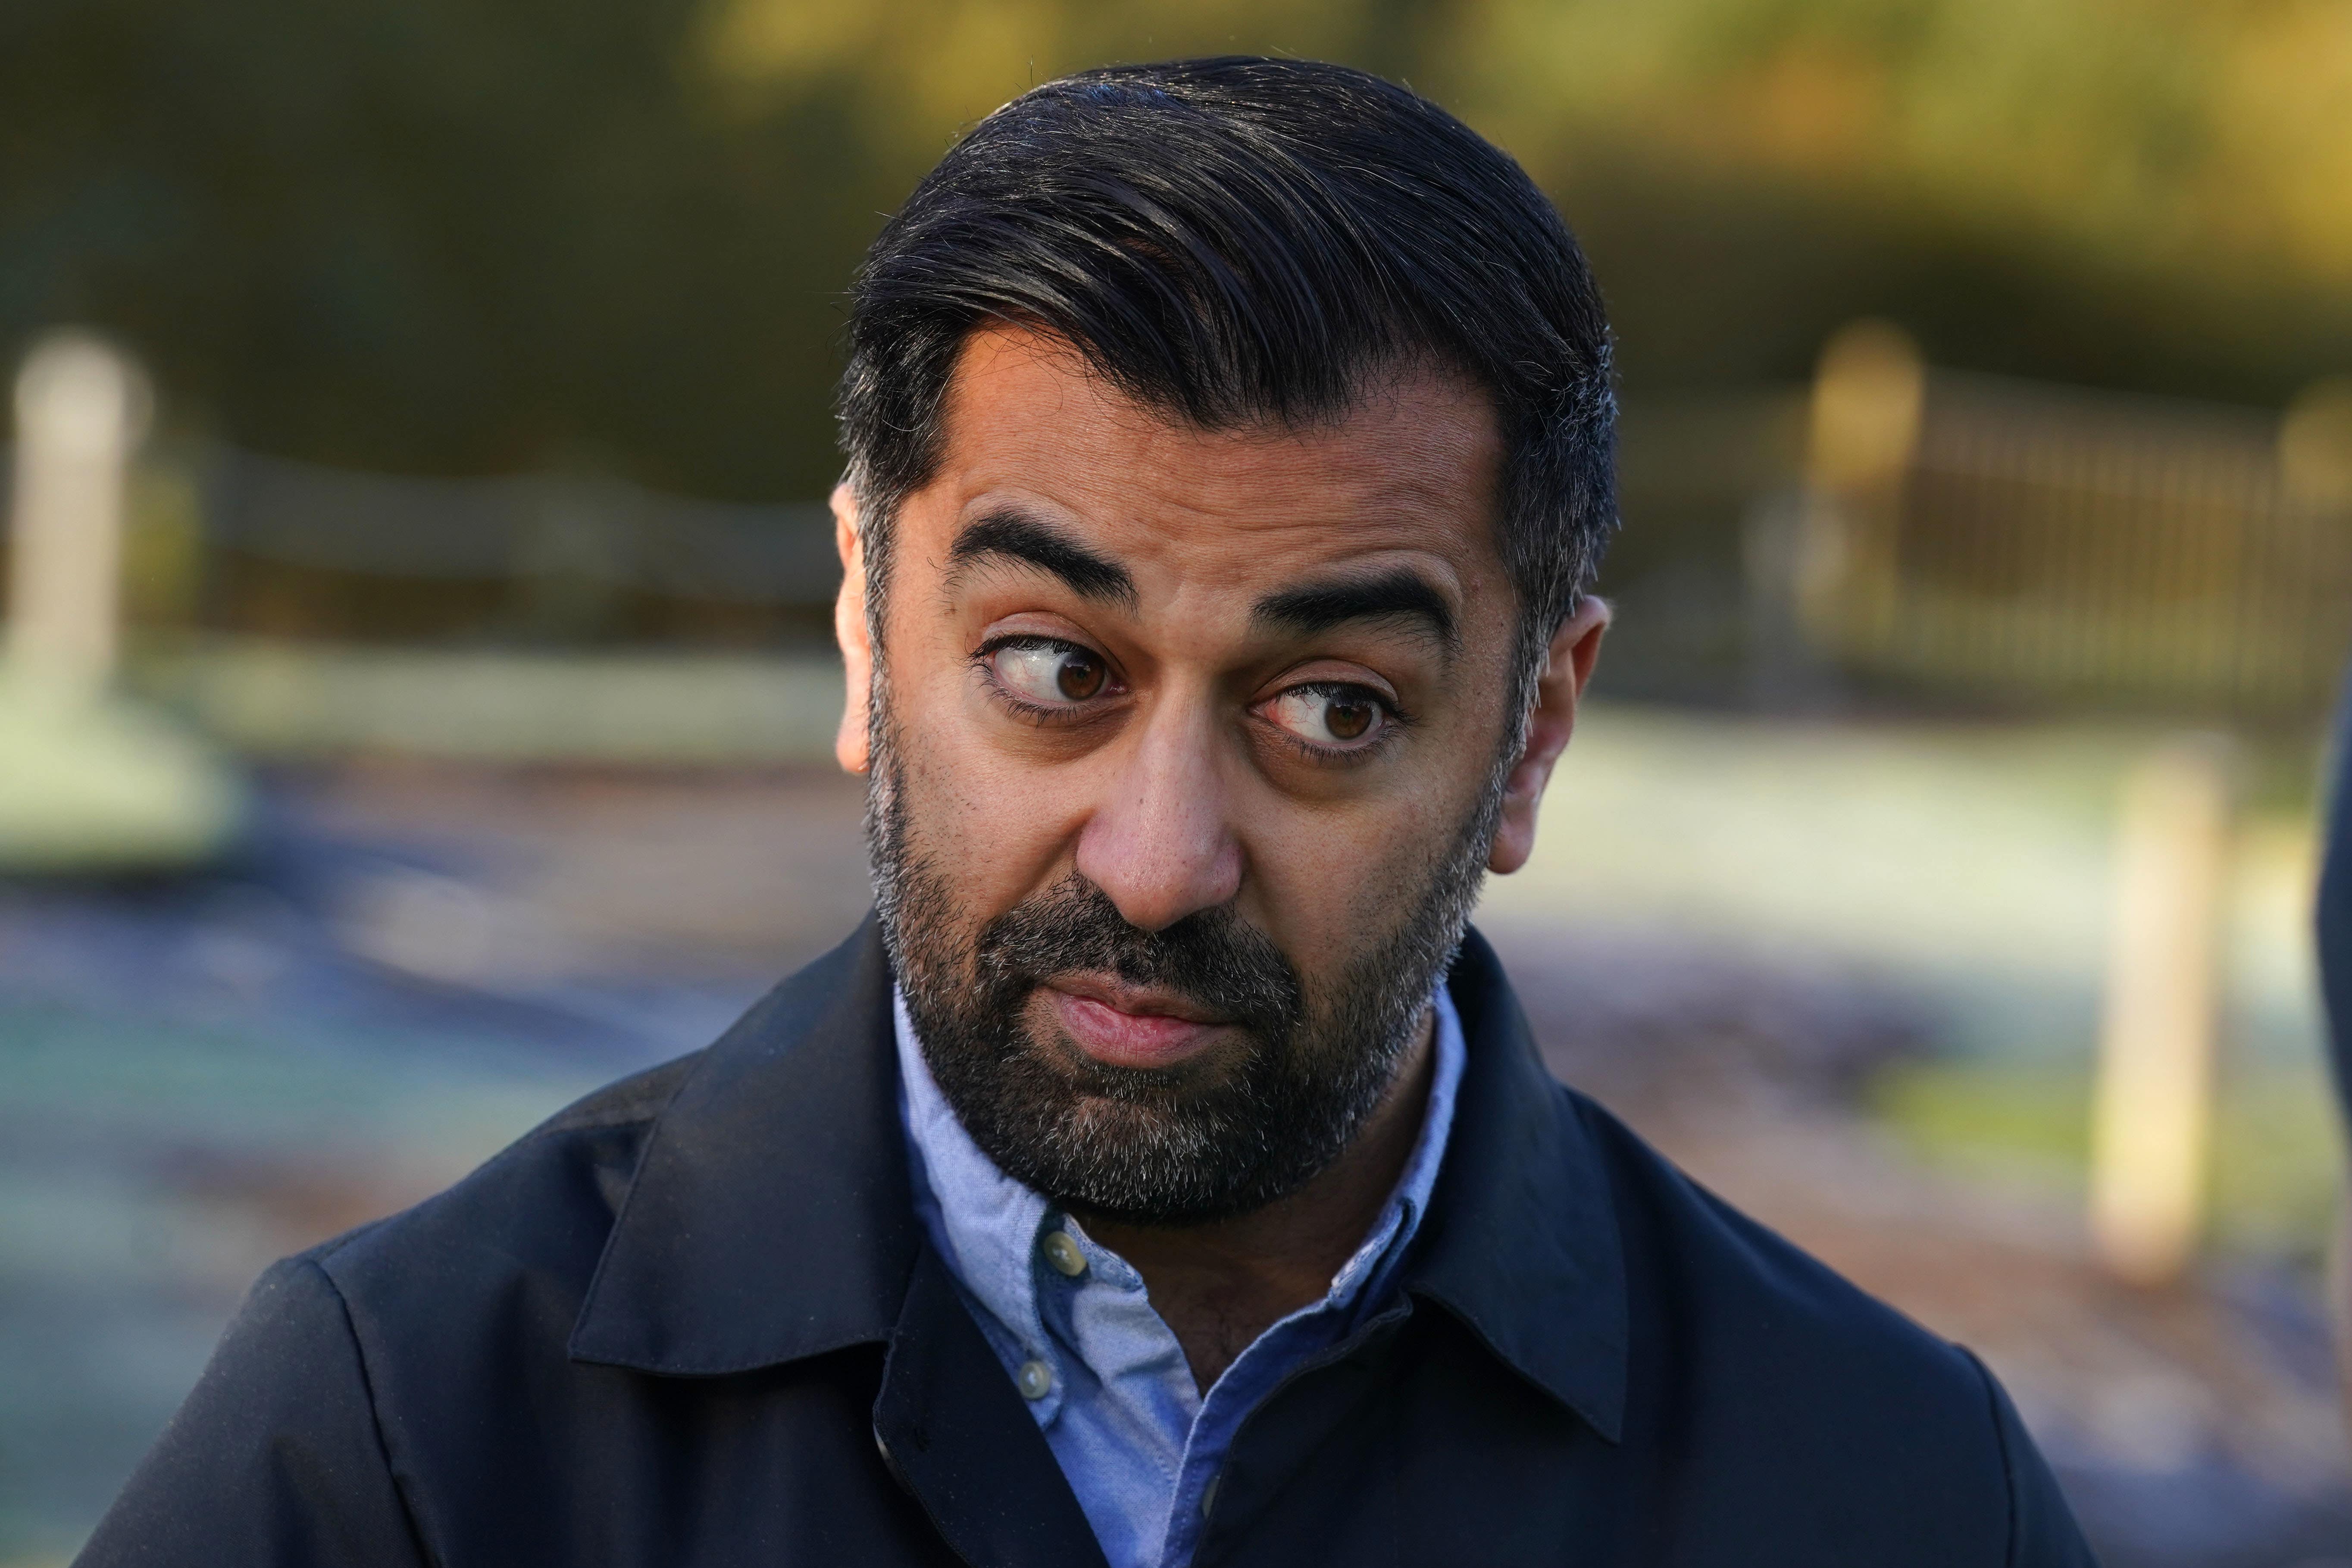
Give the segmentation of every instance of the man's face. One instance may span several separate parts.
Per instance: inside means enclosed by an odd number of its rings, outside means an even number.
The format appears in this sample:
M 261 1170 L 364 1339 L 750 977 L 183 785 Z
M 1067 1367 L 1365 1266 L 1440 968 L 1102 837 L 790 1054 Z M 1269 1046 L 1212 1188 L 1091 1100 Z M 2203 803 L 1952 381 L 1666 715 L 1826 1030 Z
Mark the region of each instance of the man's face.
M 875 848 L 892 955 L 932 1069 L 976 1141 L 1010 1173 L 1063 1202 L 1163 1224 L 1240 1213 L 1283 1195 L 1326 1166 L 1389 1089 L 1476 893 L 1501 800 L 1517 604 L 1492 541 L 1501 447 L 1486 400 L 1457 378 L 1429 371 L 1381 380 L 1347 416 L 1309 431 L 1206 432 L 1129 401 L 1050 339 L 992 331 L 968 343 L 950 385 L 943 454 L 933 480 L 904 502 L 894 529 L 872 731 Z

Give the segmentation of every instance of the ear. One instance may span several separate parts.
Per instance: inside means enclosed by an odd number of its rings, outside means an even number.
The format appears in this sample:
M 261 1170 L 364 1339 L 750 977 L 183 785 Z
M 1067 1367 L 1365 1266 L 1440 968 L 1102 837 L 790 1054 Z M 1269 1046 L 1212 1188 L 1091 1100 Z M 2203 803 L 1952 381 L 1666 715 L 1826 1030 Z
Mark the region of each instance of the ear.
M 1534 847 L 1538 809 L 1554 767 L 1570 742 L 1581 695 L 1594 666 L 1612 611 L 1605 601 L 1588 595 L 1555 634 L 1536 685 L 1524 748 L 1507 777 L 1502 811 L 1487 864 L 1496 874 L 1510 874 L 1525 865 Z
M 834 489 L 829 501 L 835 523 L 836 545 L 845 573 L 835 607 L 835 631 L 844 663 L 845 705 L 834 747 L 837 762 L 848 773 L 864 773 L 869 764 L 869 715 L 872 663 L 867 618 L 864 554 L 855 495 L 845 481 Z

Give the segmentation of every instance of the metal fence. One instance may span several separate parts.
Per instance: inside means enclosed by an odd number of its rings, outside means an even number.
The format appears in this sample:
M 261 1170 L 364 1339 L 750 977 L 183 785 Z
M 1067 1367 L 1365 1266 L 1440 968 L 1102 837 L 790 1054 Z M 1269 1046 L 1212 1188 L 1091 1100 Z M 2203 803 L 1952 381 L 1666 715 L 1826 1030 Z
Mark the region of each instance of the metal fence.
M 130 477 L 122 563 L 124 614 L 133 635 L 171 628 L 354 641 L 480 641 L 559 644 L 638 639 L 746 643 L 823 634 L 840 576 L 829 512 L 822 503 L 750 505 L 668 496 L 614 479 L 549 473 L 484 479 L 427 479 L 340 469 L 221 447 L 164 446 L 141 456 Z M 0 494 L 11 453 L 0 445 Z
M 223 552 L 293 565 L 378 577 L 483 581 L 569 575 L 674 597 L 745 602 L 820 602 L 829 597 L 839 577 L 829 517 L 823 506 L 733 504 L 663 496 L 620 481 L 543 474 L 467 481 L 356 473 L 243 452 L 221 451 L 205 465 L 205 524 L 209 545 Z
M 2352 652 L 2352 385 L 2320 389 L 2285 415 L 2137 399 L 1927 368 L 1893 329 L 1863 326 L 1832 342 L 1808 399 L 1772 393 L 1630 406 L 1622 465 L 1628 528 L 1603 583 L 1624 610 L 1611 664 L 1616 689 L 1662 696 L 1740 687 L 1757 701 L 1804 700 L 1821 659 L 1864 676 L 1974 699 L 2167 707 L 2258 717 L 2320 711 Z M 824 506 L 686 500 L 613 479 L 563 474 L 448 480 L 348 472 L 221 447 L 150 451 L 133 473 L 122 564 L 129 625 L 300 639 L 567 647 L 652 642 L 750 647 L 823 638 L 840 573 Z
M 822 505 L 741 505 L 665 496 L 621 481 L 551 474 L 462 481 L 357 474 L 241 452 L 212 452 L 199 468 L 204 563 L 198 618 L 224 629 L 389 638 L 485 636 L 535 642 L 712 636 L 737 641 L 820 628 L 839 577 L 830 518 Z
M 2323 386 L 2283 419 L 2245 411 L 2067 391 L 1993 377 L 1927 370 L 1892 329 L 1861 328 L 1832 343 L 1813 392 L 1805 518 L 1794 584 L 1801 625 L 1815 645 L 1854 669 L 1977 693 L 2159 703 L 2256 715 L 2315 711 L 2336 686 L 2352 644 L 2352 393 Z

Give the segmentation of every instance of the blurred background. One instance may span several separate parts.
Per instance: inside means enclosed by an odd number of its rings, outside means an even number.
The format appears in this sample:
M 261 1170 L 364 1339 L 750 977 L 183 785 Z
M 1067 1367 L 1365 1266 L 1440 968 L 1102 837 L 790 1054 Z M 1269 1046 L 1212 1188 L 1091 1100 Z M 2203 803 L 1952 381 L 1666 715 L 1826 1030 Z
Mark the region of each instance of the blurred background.
M 830 771 L 831 398 L 845 281 L 878 224 L 963 126 L 1032 83 L 1093 62 L 1237 50 L 1334 57 L 1411 81 L 1515 153 L 1559 202 L 1592 257 L 1620 333 L 1625 530 L 1603 579 L 1620 616 L 1532 864 L 1484 907 L 1553 1061 L 1716 1187 L 1997 1367 L 2111 1565 L 2352 1565 L 2352 1481 L 2319 1290 L 2342 1165 L 2306 934 L 2325 724 L 2352 634 L 2352 16 L 2347 0 L 11 0 L 0 30 L 0 357 L 15 369 L 0 680 L 0 1566 L 62 1563 L 185 1390 L 246 1285 L 271 1258 L 427 1194 L 579 1092 L 705 1041 L 781 973 L 838 940 L 866 907 L 858 784 Z

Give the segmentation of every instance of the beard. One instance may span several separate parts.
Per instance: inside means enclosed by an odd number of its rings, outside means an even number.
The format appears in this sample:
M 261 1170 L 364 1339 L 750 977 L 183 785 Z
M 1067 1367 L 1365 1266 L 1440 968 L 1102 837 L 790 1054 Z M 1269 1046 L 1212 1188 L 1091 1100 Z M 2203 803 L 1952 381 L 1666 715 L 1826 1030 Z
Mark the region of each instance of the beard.
M 1450 965 L 1481 886 L 1514 746 L 1497 756 L 1477 804 L 1425 864 L 1418 885 L 1367 903 L 1404 911 L 1391 930 L 1375 933 L 1322 984 L 1308 979 L 1266 934 L 1225 905 L 1200 910 L 1154 932 L 1127 923 L 1108 894 L 1075 872 L 995 917 L 975 921 L 923 848 L 877 668 L 866 824 L 886 947 L 929 1068 L 971 1138 L 1003 1172 L 1063 1207 L 1143 1225 L 1193 1226 L 1251 1212 L 1292 1194 L 1333 1164 L 1392 1088 L 1439 978 Z M 1170 1068 L 1138 1068 L 1097 1062 L 1051 1024 L 1035 1028 L 1032 998 L 1053 977 L 1091 973 L 1174 994 L 1230 1025 L 1228 1041 Z

